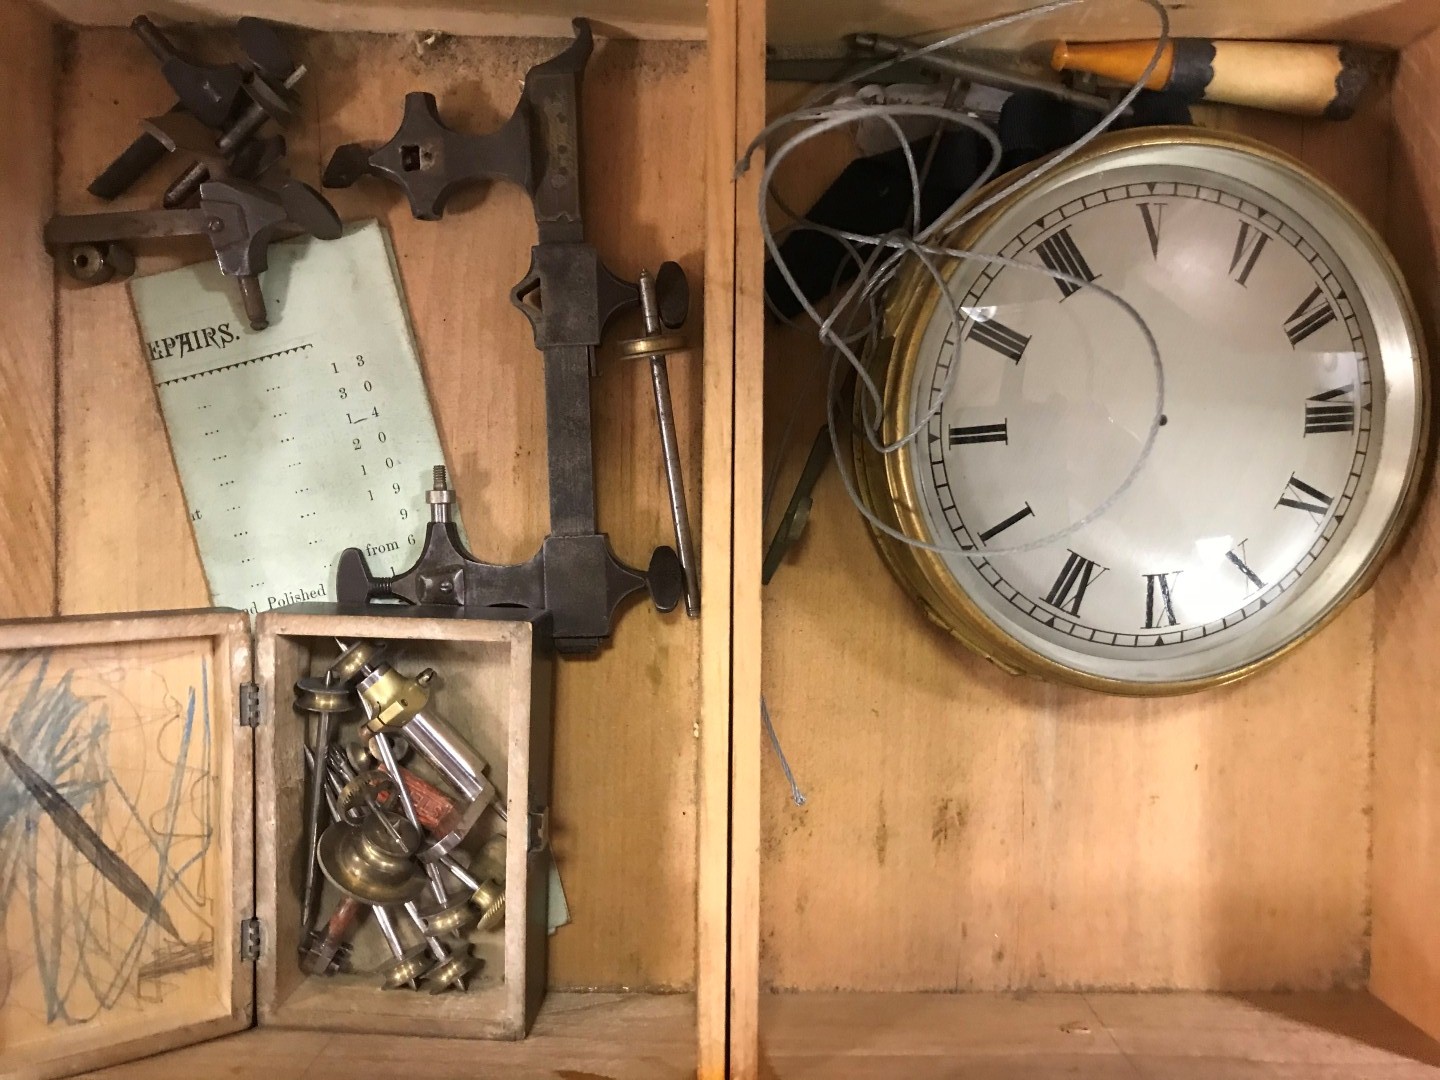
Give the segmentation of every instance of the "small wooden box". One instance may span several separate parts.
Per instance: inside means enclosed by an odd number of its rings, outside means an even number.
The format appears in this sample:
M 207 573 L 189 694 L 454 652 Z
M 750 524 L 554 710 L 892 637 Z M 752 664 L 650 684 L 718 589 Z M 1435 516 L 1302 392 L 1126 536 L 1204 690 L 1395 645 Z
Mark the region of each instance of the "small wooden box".
M 260 615 L 256 625 L 256 679 L 259 689 L 259 723 L 255 732 L 255 804 L 267 818 L 256 835 L 256 911 L 260 927 L 257 993 L 258 1023 L 339 1031 L 402 1030 L 410 1034 L 510 1039 L 523 1037 L 538 1010 L 545 988 L 548 897 L 551 664 L 544 619 L 480 620 L 411 616 L 418 609 L 396 608 L 393 616 L 338 615 L 326 605 L 303 605 Z M 506 810 L 506 917 L 502 942 L 491 934 L 475 940 L 475 954 L 485 962 L 465 993 L 382 992 L 367 970 L 389 953 L 356 954 L 353 974 L 327 978 L 306 977 L 295 962 L 303 871 L 304 724 L 293 710 L 291 687 L 301 675 L 321 674 L 338 655 L 337 638 L 349 642 L 361 637 L 393 641 L 397 666 L 408 675 L 432 666 L 438 674 L 434 706 L 490 764 L 490 778 L 504 795 Z M 332 911 L 341 897 L 327 882 L 321 912 Z M 495 818 L 490 811 L 465 846 L 470 849 Z
M 212 611 L 0 623 L 0 861 L 29 911 L 5 920 L 7 969 L 0 980 L 0 1040 L 5 1075 L 52 1077 L 153 1053 L 260 1023 L 273 1026 L 511 1039 L 524 1037 L 545 993 L 551 668 L 545 621 L 432 618 L 399 608 L 393 616 L 343 615 L 322 604 L 262 614 L 253 642 L 243 613 Z M 364 970 L 385 958 L 375 947 L 354 957 L 353 973 L 327 978 L 305 977 L 297 960 L 304 838 L 304 719 L 292 709 L 290 688 L 299 676 L 324 671 L 346 642 L 362 637 L 390 641 L 400 670 L 437 669 L 436 707 L 487 760 L 507 811 L 504 933 L 477 936 L 474 953 L 485 962 L 463 994 L 385 993 Z M 321 911 L 329 912 L 340 898 L 327 884 Z

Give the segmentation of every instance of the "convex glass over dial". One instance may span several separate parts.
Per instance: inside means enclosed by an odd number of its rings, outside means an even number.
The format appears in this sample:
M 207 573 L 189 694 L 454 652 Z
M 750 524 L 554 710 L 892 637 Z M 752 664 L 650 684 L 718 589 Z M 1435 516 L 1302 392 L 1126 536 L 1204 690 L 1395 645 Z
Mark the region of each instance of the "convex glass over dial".
M 880 455 L 857 437 L 862 494 L 879 519 L 914 538 L 949 549 L 937 554 L 880 535 L 891 565 L 941 622 L 1005 666 L 1118 692 L 1174 692 L 1237 678 L 1298 643 L 1367 583 L 1409 509 L 1426 422 L 1423 358 L 1408 295 L 1388 253 L 1356 213 L 1303 167 L 1257 144 L 1188 129 L 1109 138 L 1020 190 L 950 241 L 1007 261 L 960 260 L 950 265 L 948 301 L 924 269 L 912 265 L 898 280 L 886 314 L 893 337 L 874 360 L 884 371 L 886 441 L 921 425 L 919 435 L 895 453 Z

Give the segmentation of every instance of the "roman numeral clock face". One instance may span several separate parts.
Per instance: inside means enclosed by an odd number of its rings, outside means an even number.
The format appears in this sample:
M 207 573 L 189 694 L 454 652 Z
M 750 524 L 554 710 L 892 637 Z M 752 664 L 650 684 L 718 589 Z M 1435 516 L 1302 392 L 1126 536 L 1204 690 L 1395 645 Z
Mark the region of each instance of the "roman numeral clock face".
M 1241 672 L 1296 641 L 1353 592 L 1394 530 L 1412 482 L 1423 417 L 1418 403 L 1419 351 L 1403 289 L 1382 248 L 1338 199 L 1290 163 L 1240 147 L 1161 145 L 1124 146 L 1041 183 L 1006 206 L 967 245 L 1021 265 L 960 263 L 949 284 L 961 314 L 937 299 L 911 336 L 902 407 L 911 427 L 944 400 L 906 453 L 905 468 L 924 537 L 969 553 L 928 557 L 928 575 L 1026 655 L 1102 688 L 1187 687 Z M 1164 388 L 1141 327 L 1085 281 L 1112 290 L 1142 316 L 1159 349 Z M 1076 280 L 1062 281 L 1030 268 L 1043 267 Z

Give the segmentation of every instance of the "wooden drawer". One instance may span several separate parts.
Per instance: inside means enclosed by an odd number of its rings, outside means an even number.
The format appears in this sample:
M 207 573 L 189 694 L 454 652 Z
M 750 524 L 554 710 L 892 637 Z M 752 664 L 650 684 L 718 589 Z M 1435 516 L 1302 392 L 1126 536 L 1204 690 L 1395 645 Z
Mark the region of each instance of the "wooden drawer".
M 713 1076 L 723 1069 L 728 693 L 731 188 L 709 184 L 711 162 L 729 158 L 733 134 L 710 104 L 732 96 L 733 62 L 713 63 L 702 4 L 658 2 L 645 11 L 593 10 L 598 45 L 584 81 L 585 193 L 589 237 L 610 267 L 629 278 L 667 258 L 682 263 L 692 283 L 691 352 L 669 366 L 697 542 L 715 568 L 703 578 L 702 619 L 658 615 L 646 605 L 626 613 L 602 654 L 554 667 L 549 834 L 574 921 L 527 946 L 548 958 L 547 981 L 492 1031 L 462 1007 L 449 1012 L 448 1033 L 515 1035 L 546 989 L 531 1038 L 509 1045 L 476 1041 L 463 1052 L 473 1068 L 642 1070 L 666 1076 L 693 1072 L 703 1054 Z M 24 152 L 0 179 L 0 218 L 15 285 L 1 304 L 0 388 L 19 406 L 4 427 L 4 522 L 0 526 L 0 616 L 17 617 L 206 608 L 210 602 L 125 287 L 79 290 L 56 278 L 38 231 L 51 212 L 94 209 L 84 187 L 142 116 L 165 110 L 169 92 L 126 25 L 139 11 L 223 25 L 236 15 L 227 5 L 188 10 L 110 4 L 46 5 L 25 1 L 0 11 L 0 83 L 15 98 L 0 127 Z M 546 531 L 543 370 L 529 326 L 511 307 L 508 290 L 525 275 L 535 227 L 523 195 L 500 185 L 454 204 L 444 223 L 414 221 L 400 193 L 367 183 L 333 195 L 345 220 L 379 217 L 390 232 L 430 395 L 473 549 L 496 562 L 529 558 Z M 413 8 L 260 5 L 247 12 L 295 25 L 291 38 L 310 70 L 303 108 L 289 131 L 294 174 L 313 184 L 334 145 L 388 138 L 408 90 L 433 91 L 447 120 L 469 130 L 489 130 L 510 114 L 525 70 L 570 37 L 570 12 L 553 6 L 506 12 L 461 6 L 424 12 L 424 27 L 458 36 L 418 34 Z M 620 558 L 642 565 L 671 529 L 648 373 L 603 351 L 594 386 L 598 520 Z M 383 1018 L 372 1007 L 349 1000 L 329 1023 L 327 1003 L 261 965 L 257 1009 L 261 1026 L 353 1027 Z M 292 900 L 284 839 L 259 839 L 258 906 L 284 920 Z M 262 799 L 294 766 L 294 744 L 260 738 Z M 204 250 L 141 254 L 140 274 L 199 259 Z M 154 175 L 134 193 L 135 205 L 155 205 L 165 178 Z M 275 664 L 310 631 L 277 629 Z M 408 1029 L 403 1007 L 383 1020 L 396 1035 Z M 245 1021 L 249 1001 L 236 998 L 227 1016 Z M 266 824 L 291 810 L 261 807 Z M 135 1055 L 116 1045 L 114 1062 Z
M 688 476 L 699 477 L 704 616 L 697 625 L 633 612 L 601 658 L 556 665 L 554 843 L 578 922 L 550 939 L 549 992 L 529 1039 L 515 1044 L 329 1035 L 267 1027 L 111 1071 L 111 1077 L 190 1076 L 248 1064 L 248 1075 L 343 1077 L 368 1068 L 501 1071 L 523 1077 L 1238 1076 L 1438 1076 L 1440 1023 L 1440 732 L 1433 618 L 1440 516 L 1433 493 L 1376 586 L 1306 648 L 1250 682 L 1181 699 L 1122 701 L 1005 675 L 938 634 L 890 578 L 833 475 L 820 485 L 807 537 L 771 585 L 761 590 L 764 480 L 804 378 L 805 339 L 766 328 L 755 170 L 734 179 L 733 159 L 793 90 L 764 84 L 764 46 L 872 29 L 905 35 L 1008 11 L 998 0 L 801 3 L 796 0 L 614 1 L 589 16 L 639 39 L 606 41 L 585 87 L 590 214 L 595 245 L 624 272 L 672 256 L 704 283 L 704 369 L 672 363 Z M 136 115 L 168 104 L 140 48 L 121 28 L 140 5 L 47 0 L 3 12 L 0 133 L 36 152 L 12 156 L 0 180 L 0 227 L 15 267 L 1 299 L 0 394 L 29 408 L 5 411 L 0 614 L 39 615 L 204 606 L 206 594 L 123 289 L 72 290 L 56 280 L 37 230 L 52 208 L 81 209 L 83 186 Z M 523 271 L 530 219 L 518 197 L 498 191 L 441 226 L 412 221 L 391 192 L 357 187 L 336 199 L 344 217 L 381 216 L 391 229 L 436 412 L 470 530 L 496 559 L 528 555 L 543 531 L 542 404 L 530 344 L 504 296 Z M 1440 10 L 1427 0 L 1216 0 L 1172 8 L 1177 35 L 1359 39 L 1400 49 L 1399 67 L 1353 120 L 1337 125 L 1219 107 L 1198 110 L 1201 123 L 1254 135 L 1308 162 L 1384 233 L 1407 275 L 1434 351 L 1440 230 L 1440 141 L 1430 116 L 1440 83 Z M 251 12 L 339 34 L 305 36 L 322 102 L 294 154 L 308 180 L 331 145 L 389 130 L 404 90 L 432 89 L 446 114 L 484 129 L 506 114 L 518 76 L 541 49 L 515 34 L 565 35 L 570 9 L 447 2 L 432 6 L 269 0 Z M 611 368 L 596 385 L 600 519 L 624 557 L 667 533 L 662 477 L 649 454 L 650 406 L 633 374 Z M 1078 26 L 1087 39 L 1150 33 L 1150 13 L 1132 0 L 1098 0 L 1012 31 L 1012 43 Z M 830 141 L 781 181 L 799 203 L 823 189 L 852 151 Z M 795 807 L 761 724 L 761 693 L 808 802 Z M 463 36 L 415 55 L 415 19 Z M 797 446 L 778 482 L 782 491 L 804 460 Z
M 1335 623 L 1274 670 L 1236 686 L 1175 699 L 1123 700 L 1007 675 L 941 633 L 889 574 L 833 470 L 821 481 L 804 539 L 764 592 L 753 585 L 761 554 L 824 413 L 821 392 L 795 414 L 810 378 L 815 336 L 775 328 L 743 302 L 737 313 L 737 413 L 764 412 L 768 448 L 741 447 L 736 472 L 736 642 L 760 639 L 754 656 L 735 655 L 732 1074 L 737 1076 L 1216 1076 L 1355 1075 L 1382 1062 L 1398 1076 L 1434 1075 L 1435 1050 L 1389 1010 L 1440 1036 L 1440 940 L 1431 900 L 1440 884 L 1440 744 L 1433 667 L 1438 506 L 1433 491 L 1379 582 Z M 1440 198 L 1433 105 L 1440 82 L 1440 11 L 1433 4 L 1216 2 L 1169 8 L 1177 36 L 1349 39 L 1399 47 L 1399 69 L 1352 121 L 1333 124 L 1213 105 L 1195 110 L 1198 123 L 1248 133 L 1302 159 L 1349 198 L 1386 238 L 1406 272 L 1434 348 Z M 863 29 L 902 34 L 958 27 L 1010 7 L 982 2 L 808 5 L 768 0 L 770 41 L 800 42 Z M 1020 39 L 1153 37 L 1155 16 L 1139 3 L 1097 3 L 1008 30 Z M 847 138 L 811 142 L 778 176 L 790 205 L 807 206 L 855 153 Z M 763 253 L 743 180 L 736 275 L 741 298 L 760 296 Z M 799 98 L 801 87 L 741 97 L 742 132 Z M 796 807 L 754 707 L 762 694 L 806 802 Z M 758 497 L 788 423 L 796 426 L 769 522 Z M 1363 1038 L 1391 1052 L 1368 1058 L 1343 1036 Z

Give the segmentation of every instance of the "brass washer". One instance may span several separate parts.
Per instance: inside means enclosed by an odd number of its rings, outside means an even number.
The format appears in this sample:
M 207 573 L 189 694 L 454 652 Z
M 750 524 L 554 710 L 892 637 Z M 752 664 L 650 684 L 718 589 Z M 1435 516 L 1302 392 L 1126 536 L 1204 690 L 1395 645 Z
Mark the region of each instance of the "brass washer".
M 330 714 L 347 712 L 355 708 L 355 699 L 348 689 L 333 683 L 327 683 L 323 677 L 308 676 L 297 680 L 294 686 L 296 708 L 309 712 Z
M 329 669 L 328 673 L 333 683 L 349 688 L 362 677 L 366 669 L 378 662 L 385 652 L 386 647 L 383 643 L 362 639 L 345 650 Z
M 431 956 L 426 945 L 422 944 L 412 948 L 399 957 L 379 969 L 382 979 L 382 989 L 387 990 L 397 989 L 413 984 L 427 975 L 432 969 Z
M 620 342 L 617 347 L 619 355 L 623 358 L 634 358 L 657 357 L 683 351 L 688 348 L 685 335 L 677 333 L 648 335 Z
M 465 990 L 464 979 L 480 966 L 478 960 L 466 950 L 457 952 L 434 968 L 427 977 L 432 983 L 430 993 L 436 995 L 444 992 L 452 987 Z

